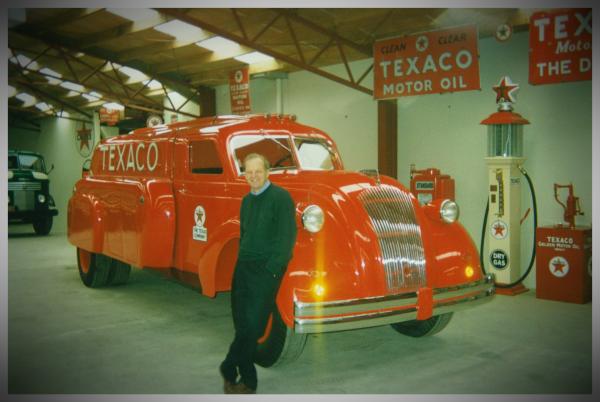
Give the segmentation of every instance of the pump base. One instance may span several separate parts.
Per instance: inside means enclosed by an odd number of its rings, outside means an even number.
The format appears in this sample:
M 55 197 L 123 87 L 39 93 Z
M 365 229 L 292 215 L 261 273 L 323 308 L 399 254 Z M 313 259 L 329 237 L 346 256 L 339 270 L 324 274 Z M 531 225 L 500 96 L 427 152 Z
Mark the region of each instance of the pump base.
M 521 282 L 517 285 L 509 288 L 503 288 L 497 287 L 495 288 L 495 292 L 496 294 L 512 296 L 527 292 L 529 289 L 525 287 Z

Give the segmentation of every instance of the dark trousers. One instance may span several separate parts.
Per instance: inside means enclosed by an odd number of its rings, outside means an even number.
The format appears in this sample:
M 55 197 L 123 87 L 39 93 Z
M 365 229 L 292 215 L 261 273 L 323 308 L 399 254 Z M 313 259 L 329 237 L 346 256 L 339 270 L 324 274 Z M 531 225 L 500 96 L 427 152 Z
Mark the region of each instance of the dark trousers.
M 266 270 L 264 261 L 238 261 L 235 268 L 232 285 L 231 298 L 232 315 L 235 329 L 235 336 L 228 353 L 221 366 L 223 373 L 228 380 L 234 382 L 237 376 L 238 370 L 242 381 L 247 386 L 253 389 L 257 389 L 257 375 L 254 363 L 254 355 L 258 339 L 263 335 L 269 316 L 273 309 L 280 280 Z

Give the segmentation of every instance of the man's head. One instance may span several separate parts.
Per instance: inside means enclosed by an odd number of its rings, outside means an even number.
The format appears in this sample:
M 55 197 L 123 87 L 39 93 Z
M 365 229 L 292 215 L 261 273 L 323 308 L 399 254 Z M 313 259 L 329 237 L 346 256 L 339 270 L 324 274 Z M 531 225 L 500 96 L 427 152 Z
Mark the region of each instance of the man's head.
M 267 159 L 262 155 L 255 153 L 251 153 L 245 157 L 243 165 L 244 165 L 244 172 L 246 180 L 250 186 L 252 191 L 256 192 L 262 188 L 268 179 L 270 165 Z

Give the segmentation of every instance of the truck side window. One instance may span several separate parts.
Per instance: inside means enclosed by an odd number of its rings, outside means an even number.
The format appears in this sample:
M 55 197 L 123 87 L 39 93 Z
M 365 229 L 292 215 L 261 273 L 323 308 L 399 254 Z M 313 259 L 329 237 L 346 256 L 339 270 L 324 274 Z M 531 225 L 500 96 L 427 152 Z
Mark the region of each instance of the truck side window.
M 195 141 L 191 142 L 189 147 L 190 151 L 190 168 L 192 173 L 197 174 L 220 174 L 224 171 L 217 151 L 215 142 L 210 140 L 203 140 L 201 141 Z

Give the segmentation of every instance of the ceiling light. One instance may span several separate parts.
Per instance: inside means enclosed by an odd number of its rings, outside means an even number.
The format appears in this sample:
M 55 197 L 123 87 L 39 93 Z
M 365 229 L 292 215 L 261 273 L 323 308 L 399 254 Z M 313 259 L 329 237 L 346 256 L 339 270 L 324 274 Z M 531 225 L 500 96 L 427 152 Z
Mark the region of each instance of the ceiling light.
M 106 8 L 106 11 L 120 16 L 126 19 L 133 21 L 137 21 L 154 18 L 157 18 L 159 14 L 154 10 L 149 9 L 145 8 Z
M 190 24 L 177 20 L 173 20 L 153 27 L 156 30 L 164 33 L 174 37 L 177 39 L 184 40 L 187 38 L 200 35 L 201 36 L 206 36 L 203 30 Z
M 45 67 L 38 71 L 45 75 L 46 80 L 52 85 L 57 85 L 64 81 L 58 79 L 62 77 L 63 76 L 59 73 L 49 68 Z
M 74 83 L 68 81 L 64 81 L 60 83 L 60 86 L 67 89 L 81 93 L 85 92 L 85 87 L 82 86 L 82 85 Z
M 124 66 L 123 66 L 118 70 L 121 72 L 129 76 L 130 77 L 127 82 L 128 83 L 132 83 L 139 82 L 145 80 L 147 80 L 149 77 L 145 74 L 138 70 L 130 67 Z
M 223 52 L 237 50 L 241 48 L 239 44 L 235 42 L 225 38 L 218 36 L 214 36 L 212 37 L 196 43 L 197 46 L 210 50 L 214 52 Z
M 23 102 L 23 107 L 28 107 L 32 106 L 37 103 L 37 101 L 35 97 L 27 93 L 23 92 L 22 92 L 18 94 L 15 97 Z
M 162 88 L 162 84 L 158 81 L 154 79 L 150 80 L 151 79 L 147 79 L 143 81 L 144 86 L 145 85 L 152 90 L 154 90 Z
M 70 113 L 68 111 L 62 110 L 61 111 L 58 115 L 60 117 L 65 117 L 65 118 L 70 116 Z
M 37 108 L 43 112 L 45 112 L 51 109 L 51 108 L 47 103 L 43 102 L 40 102 L 35 105 L 36 107 Z
M 15 96 L 17 92 L 16 88 L 10 85 L 8 85 L 9 93 L 8 97 L 10 98 L 11 97 Z
M 81 96 L 82 96 L 90 102 L 96 101 L 100 99 L 102 96 L 96 92 L 91 92 L 89 93 L 82 93 Z
M 34 71 L 39 69 L 41 67 L 36 63 L 38 62 L 33 61 L 28 57 L 22 54 L 17 54 L 17 55 L 10 58 L 9 60 L 15 64 L 17 64 L 21 66 L 22 67 L 27 67 L 27 69 L 32 70 Z
M 265 55 L 265 54 L 256 51 L 254 52 L 249 53 L 242 55 L 233 57 L 237 60 L 247 64 L 251 64 L 260 63 L 268 61 L 273 61 L 274 59 L 273 57 Z

